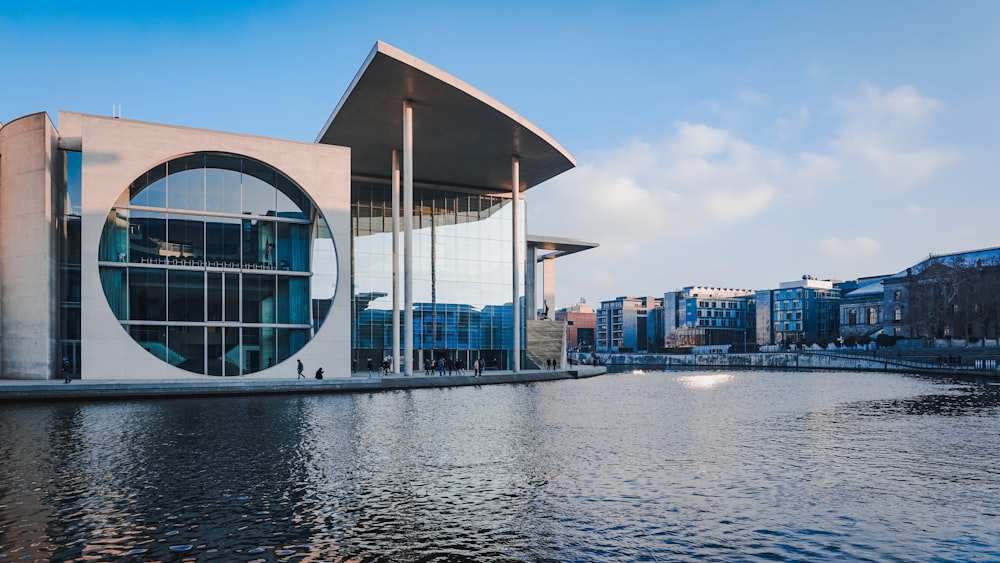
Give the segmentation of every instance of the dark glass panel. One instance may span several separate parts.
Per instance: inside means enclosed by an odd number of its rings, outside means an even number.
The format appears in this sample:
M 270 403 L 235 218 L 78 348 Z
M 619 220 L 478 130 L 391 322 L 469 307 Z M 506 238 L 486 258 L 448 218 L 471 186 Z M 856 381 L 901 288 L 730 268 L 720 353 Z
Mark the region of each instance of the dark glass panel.
M 223 306 L 224 302 L 223 281 L 223 274 L 216 272 L 208 272 L 207 277 L 206 306 L 208 322 L 221 322 L 223 319 Z
M 226 354 L 222 357 L 224 375 L 229 376 L 235 376 L 240 375 L 241 371 L 242 347 L 240 339 L 240 329 L 235 327 L 227 327 L 223 329 L 223 346 Z
M 276 276 L 272 275 L 250 274 L 244 274 L 242 299 L 243 307 L 242 323 L 275 323 L 275 306 Z
M 205 221 L 202 216 L 188 215 L 182 215 L 171 213 L 168 218 L 167 241 L 165 245 L 161 245 L 161 253 L 174 260 L 179 265 L 203 267 L 205 254 Z
M 208 267 L 225 267 L 238 268 L 241 260 L 241 220 L 236 218 L 212 217 L 205 217 L 206 234 L 205 241 L 205 257 Z
M 128 214 L 128 236 L 129 260 L 134 263 L 142 263 L 165 264 L 169 253 L 166 247 L 167 243 L 166 215 L 162 213 L 132 210 Z M 110 230 L 106 224 L 105 233 Z M 108 260 L 117 261 L 110 258 Z
M 166 306 L 167 302 L 166 283 L 166 270 L 158 269 L 131 268 L 128 275 L 129 297 L 129 314 L 131 320 L 141 320 L 166 321 Z
M 63 241 L 62 254 L 61 260 L 63 264 L 70 265 L 81 265 L 81 219 L 77 216 L 67 216 L 65 219 L 65 237 Z M 122 228 L 127 233 L 127 220 Z M 117 259 L 122 257 L 116 254 Z
M 253 219 L 244 219 L 242 223 L 243 235 L 242 239 L 243 249 L 243 267 L 249 269 L 274 269 L 272 262 L 275 249 L 275 226 L 272 221 Z
M 102 285 L 107 300 L 116 318 L 120 320 L 127 320 L 128 293 L 126 285 L 126 268 L 119 268 L 101 267 L 99 270 Z
M 168 337 L 169 353 L 167 361 L 176 366 L 187 371 L 200 374 L 205 374 L 205 327 L 183 325 L 168 327 Z
M 224 374 L 223 361 L 223 355 L 225 350 L 223 339 L 223 327 L 209 326 L 206 329 L 206 337 L 205 344 L 207 360 L 205 374 L 215 376 L 220 376 Z
M 130 325 L 128 329 L 130 336 L 146 350 L 154 356 L 163 361 L 168 361 L 167 330 L 166 326 L 154 326 Z
M 309 271 L 310 231 L 310 226 L 304 224 L 277 222 L 276 227 L 277 234 L 276 265 L 277 270 L 304 271 Z
M 107 216 L 100 243 L 98 260 L 103 261 L 124 262 L 128 260 L 129 235 L 129 209 L 112 209 Z M 76 230 L 79 231 L 79 221 L 74 221 Z
M 261 370 L 260 328 L 255 327 L 243 327 L 242 333 L 243 373 L 252 373 Z
M 199 271 L 171 270 L 168 275 L 169 321 L 194 322 L 202 322 L 204 318 L 204 299 L 205 285 L 204 280 L 205 272 Z
M 69 306 L 65 306 L 60 309 L 60 340 L 81 340 L 81 312 L 79 307 Z
M 277 331 L 277 351 L 276 360 L 279 363 L 291 357 L 301 349 L 309 339 L 309 331 L 302 329 L 295 329 L 279 328 Z
M 240 322 L 240 278 L 239 274 L 233 273 L 226 273 L 224 280 L 224 318 L 226 322 Z

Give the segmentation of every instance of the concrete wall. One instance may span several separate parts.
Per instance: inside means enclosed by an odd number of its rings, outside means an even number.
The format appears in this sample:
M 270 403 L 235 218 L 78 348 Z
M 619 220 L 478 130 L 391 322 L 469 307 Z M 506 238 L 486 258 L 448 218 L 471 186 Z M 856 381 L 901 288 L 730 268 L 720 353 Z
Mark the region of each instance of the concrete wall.
M 330 375 L 350 372 L 350 150 L 342 147 L 287 141 L 70 113 L 60 113 L 59 120 L 65 146 L 79 145 L 82 149 L 82 357 L 81 376 L 86 379 L 185 379 L 206 377 L 182 370 L 154 358 L 129 336 L 114 315 L 104 295 L 98 268 L 98 245 L 108 212 L 133 180 L 157 164 L 182 154 L 199 151 L 220 151 L 252 157 L 283 171 L 308 193 L 330 224 L 338 257 L 338 280 L 331 313 L 313 339 L 290 359 L 247 377 L 295 377 L 295 359 L 300 359 L 311 370 L 321 366 Z
M 54 207 L 60 162 L 55 128 L 44 112 L 20 118 L 5 125 L 0 131 L 0 258 L 0 377 L 15 379 L 46 379 L 55 377 L 58 329 L 57 285 L 58 281 L 58 216 Z

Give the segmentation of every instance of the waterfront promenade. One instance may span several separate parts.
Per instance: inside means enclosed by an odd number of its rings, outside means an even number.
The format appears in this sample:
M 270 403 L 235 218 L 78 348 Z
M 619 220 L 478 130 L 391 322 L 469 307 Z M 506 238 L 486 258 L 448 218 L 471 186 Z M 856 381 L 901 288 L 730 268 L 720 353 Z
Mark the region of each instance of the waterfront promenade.
M 249 376 L 176 380 L 73 380 L 67 384 L 61 380 L 20 380 L 0 379 L 0 402 L 35 400 L 80 400 L 186 396 L 236 396 L 258 394 L 318 394 L 385 391 L 407 389 L 525 383 L 594 377 L 606 373 L 603 366 L 576 366 L 568 370 L 524 370 L 517 372 L 501 370 L 487 370 L 482 376 L 464 375 L 426 376 L 422 371 L 411 376 L 396 374 L 382 377 L 376 373 L 369 379 L 367 372 L 354 373 L 346 377 L 326 377 L 322 380 L 309 379 L 296 379 L 294 372 L 287 378 L 257 378 Z

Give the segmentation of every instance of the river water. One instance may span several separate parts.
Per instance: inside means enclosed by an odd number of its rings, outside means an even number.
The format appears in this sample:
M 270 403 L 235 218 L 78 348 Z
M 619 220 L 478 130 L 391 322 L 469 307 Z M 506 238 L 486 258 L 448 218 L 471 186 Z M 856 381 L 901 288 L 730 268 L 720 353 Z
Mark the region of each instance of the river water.
M 345 395 L 178 399 L 117 402 L 0 405 L 0 561 L 782 561 L 1000 561 L 1000 390 L 890 374 L 762 372 L 652 372 L 615 374 L 586 380 Z

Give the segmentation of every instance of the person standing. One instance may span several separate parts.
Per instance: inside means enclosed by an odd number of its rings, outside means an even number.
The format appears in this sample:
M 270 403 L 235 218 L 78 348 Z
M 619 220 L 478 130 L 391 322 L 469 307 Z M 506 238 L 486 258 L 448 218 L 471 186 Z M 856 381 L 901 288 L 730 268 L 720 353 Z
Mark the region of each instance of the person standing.
M 367 361 L 367 366 L 368 378 L 372 378 L 373 363 L 372 358 L 368 356 Z
M 297 379 L 301 379 L 305 378 L 304 375 L 303 370 L 304 372 L 304 367 L 300 359 L 297 359 Z

